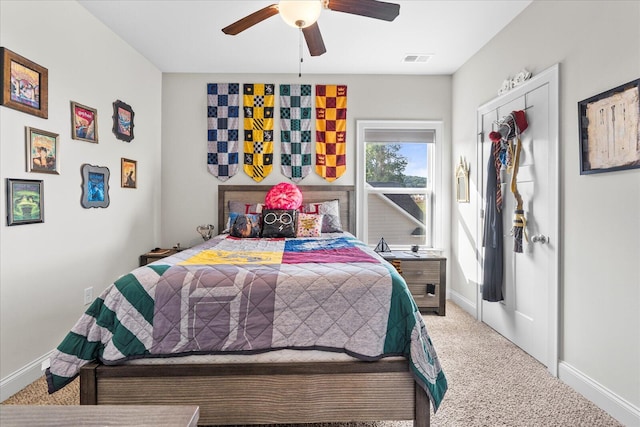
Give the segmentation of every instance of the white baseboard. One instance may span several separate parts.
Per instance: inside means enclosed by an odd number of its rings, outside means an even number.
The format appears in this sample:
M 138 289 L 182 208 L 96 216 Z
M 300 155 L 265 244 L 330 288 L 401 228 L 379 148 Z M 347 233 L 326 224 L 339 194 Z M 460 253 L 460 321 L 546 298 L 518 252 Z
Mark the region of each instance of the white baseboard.
M 560 380 L 567 384 L 579 393 L 605 411 L 614 418 L 626 426 L 640 426 L 640 409 L 609 390 L 570 365 L 566 362 L 560 361 L 558 368 L 559 376 Z
M 474 318 L 477 318 L 477 310 L 476 303 L 471 301 L 463 296 L 463 295 L 453 290 L 447 290 L 449 298 L 453 302 L 460 307 Z
M 43 363 L 47 363 L 50 358 L 53 350 L 28 364 L 4 378 L 0 379 L 0 402 L 7 399 L 41 377 L 44 373 L 42 369 Z

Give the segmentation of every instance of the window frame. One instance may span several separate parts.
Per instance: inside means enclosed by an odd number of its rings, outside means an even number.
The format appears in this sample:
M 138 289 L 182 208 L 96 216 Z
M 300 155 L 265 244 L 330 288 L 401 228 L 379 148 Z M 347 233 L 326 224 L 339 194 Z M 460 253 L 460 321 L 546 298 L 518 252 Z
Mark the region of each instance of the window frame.
M 444 241 L 443 228 L 444 190 L 442 177 L 443 163 L 443 132 L 444 126 L 442 121 L 428 120 L 356 120 L 357 130 L 357 163 L 356 182 L 358 215 L 357 226 L 357 237 L 373 248 L 378 242 L 368 242 L 368 207 L 367 198 L 370 193 L 394 193 L 398 194 L 417 193 L 422 193 L 424 189 L 406 188 L 382 188 L 371 190 L 366 183 L 366 142 L 365 134 L 367 130 L 403 131 L 410 130 L 429 130 L 434 132 L 434 141 L 428 150 L 428 160 L 431 174 L 425 193 L 430 203 L 432 220 L 425 225 L 431 236 L 431 241 L 421 245 L 421 249 L 438 250 L 443 247 Z M 406 245 L 390 245 L 392 250 L 408 250 L 412 244 L 408 241 Z

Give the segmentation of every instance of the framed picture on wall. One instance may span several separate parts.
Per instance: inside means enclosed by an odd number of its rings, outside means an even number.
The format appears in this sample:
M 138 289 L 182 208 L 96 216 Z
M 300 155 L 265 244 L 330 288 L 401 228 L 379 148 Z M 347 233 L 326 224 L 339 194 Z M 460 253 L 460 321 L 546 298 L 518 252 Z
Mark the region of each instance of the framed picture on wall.
M 137 188 L 137 161 L 124 158 L 121 158 L 121 187 L 126 188 Z
M 0 68 L 2 75 L 0 81 L 0 104 L 13 109 L 17 110 L 43 118 L 48 118 L 48 70 L 45 68 L 3 47 L 0 47 Z
M 118 100 L 113 103 L 113 133 L 115 134 L 116 138 L 128 142 L 134 139 L 134 116 L 135 114 L 131 106 L 119 100 Z
M 579 116 L 580 164 L 580 174 L 590 174 L 640 168 L 640 78 L 586 99 L 578 103 Z
M 6 185 L 7 209 L 7 225 L 10 226 L 44 222 L 44 205 L 43 184 L 43 180 L 32 180 L 16 179 L 6 178 Z
M 104 208 L 108 207 L 110 202 L 109 193 L 109 182 L 110 172 L 108 168 L 86 164 L 84 164 L 81 169 L 83 181 L 82 186 L 82 194 L 81 205 L 85 208 Z
M 72 139 L 81 140 L 94 143 L 98 143 L 97 110 L 93 108 L 71 101 L 71 133 Z
M 59 134 L 37 129 L 30 127 L 26 127 L 26 132 L 27 172 L 35 172 L 42 173 L 59 174 L 60 165 L 59 148 Z

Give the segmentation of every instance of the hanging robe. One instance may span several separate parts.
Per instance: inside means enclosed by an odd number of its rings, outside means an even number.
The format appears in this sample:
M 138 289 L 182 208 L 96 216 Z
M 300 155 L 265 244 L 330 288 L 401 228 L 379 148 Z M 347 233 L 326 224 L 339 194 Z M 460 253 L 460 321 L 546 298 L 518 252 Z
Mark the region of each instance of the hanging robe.
M 484 254 L 484 270 L 482 298 L 487 301 L 494 302 L 504 300 L 502 291 L 503 279 L 503 221 L 501 212 L 497 204 L 497 199 L 499 194 L 497 173 L 495 151 L 492 146 L 487 169 L 486 205 L 484 223 L 484 232 L 483 245 L 485 249 Z

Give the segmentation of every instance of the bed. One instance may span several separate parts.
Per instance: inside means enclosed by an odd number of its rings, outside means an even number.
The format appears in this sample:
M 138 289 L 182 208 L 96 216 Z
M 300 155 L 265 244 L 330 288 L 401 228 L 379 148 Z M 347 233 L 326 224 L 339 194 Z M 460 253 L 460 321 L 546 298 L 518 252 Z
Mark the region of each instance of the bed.
M 388 263 L 351 235 L 355 228 L 355 195 L 353 186 L 326 186 L 300 186 L 306 205 L 337 200 L 344 233 L 327 233 L 316 239 L 238 239 L 222 234 L 198 246 L 135 270 L 117 281 L 90 307 L 54 353 L 47 374 L 50 392 L 56 392 L 79 374 L 81 404 L 166 404 L 199 405 L 201 425 L 271 424 L 392 420 L 413 420 L 416 427 L 429 426 L 430 406 L 436 410 L 447 388 L 445 377 L 423 321 L 403 280 Z M 240 276 L 228 274 L 232 256 L 252 251 L 250 257 L 261 257 L 254 266 L 233 267 L 234 271 L 268 271 L 263 275 L 255 275 L 267 284 L 250 292 L 243 288 L 245 302 L 237 303 L 244 315 L 234 319 L 217 315 L 229 332 L 228 322 L 235 322 L 235 339 L 217 337 L 210 326 L 197 328 L 193 315 L 167 321 L 177 309 L 163 313 L 161 321 L 157 312 L 177 297 L 165 289 L 174 289 L 174 294 L 185 293 L 186 286 L 158 284 L 175 276 L 185 283 L 197 276 L 201 283 L 207 283 L 222 272 L 235 280 Z M 365 292 L 346 304 L 352 317 L 341 324 L 334 319 L 321 328 L 325 318 L 341 305 L 330 298 L 319 298 L 307 320 L 282 323 L 302 306 L 291 297 L 303 287 L 305 295 L 324 295 L 326 291 L 317 284 L 337 279 L 340 298 L 351 299 L 347 294 Z M 230 201 L 241 201 L 248 206 L 263 201 L 269 186 L 219 185 L 219 214 L 217 230 L 227 229 Z M 155 313 L 135 311 L 135 315 L 148 321 L 131 319 L 125 310 L 122 315 L 112 306 L 115 299 L 127 300 L 123 305 L 137 305 L 132 300 L 151 296 L 155 299 Z M 151 291 L 131 290 L 124 281 L 136 276 L 136 283 L 148 280 L 159 282 Z M 134 337 L 125 337 L 113 327 L 136 323 L 144 323 Z M 190 325 L 193 337 L 189 341 L 168 324 L 182 323 Z M 258 311 L 270 314 L 272 326 L 260 329 L 256 320 Z M 282 247 L 278 266 L 266 265 Z M 304 274 L 328 277 L 316 281 L 313 287 Z M 321 261 L 334 253 L 343 259 L 339 265 L 332 258 L 325 264 Z M 264 310 L 255 301 L 272 300 L 277 301 Z M 111 288 L 119 289 L 124 296 L 113 297 Z M 226 307 L 241 299 L 226 298 Z

